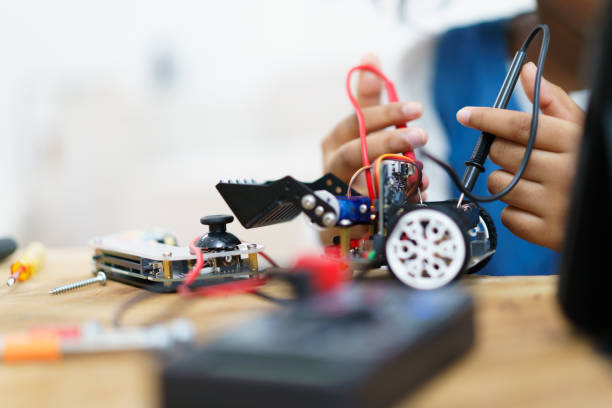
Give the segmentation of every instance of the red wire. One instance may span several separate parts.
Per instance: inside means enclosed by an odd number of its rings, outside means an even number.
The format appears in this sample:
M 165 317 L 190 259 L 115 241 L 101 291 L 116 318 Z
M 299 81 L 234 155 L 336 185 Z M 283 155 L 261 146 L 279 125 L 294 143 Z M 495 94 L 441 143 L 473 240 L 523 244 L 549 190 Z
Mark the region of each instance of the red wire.
M 204 261 L 201 250 L 196 244 L 200 237 L 196 237 L 189 245 L 191 253 L 195 254 L 197 258 L 196 262 L 182 283 L 177 289 L 178 293 L 186 297 L 201 296 L 218 296 L 244 293 L 253 292 L 266 283 L 267 278 L 253 278 L 203 287 L 192 289 L 190 287 L 197 278 L 204 265 Z M 267 254 L 260 252 L 259 254 L 267 260 L 273 267 L 278 267 L 278 264 Z
M 185 278 L 181 287 L 187 287 L 193 284 L 200 272 L 204 265 L 204 262 L 201 250 L 201 248 L 197 247 L 196 244 L 200 237 L 196 237 L 189 245 L 190 251 L 192 254 L 196 255 L 197 259 L 196 263 L 194 265 L 191 270 Z
M 265 259 L 274 267 L 278 267 L 278 264 L 268 255 L 262 251 L 258 253 Z
M 398 97 L 394 85 L 378 68 L 370 65 L 359 65 L 350 69 L 347 75 L 346 84 L 346 89 L 350 100 L 355 110 L 358 121 L 363 166 L 369 166 L 370 164 L 367 147 L 366 131 L 365 120 L 361 108 L 352 93 L 350 80 L 353 73 L 358 70 L 363 70 L 371 72 L 375 74 L 383 80 L 387 94 L 389 102 L 398 102 Z M 372 201 L 375 197 L 375 193 L 372 183 L 370 169 L 365 170 L 366 176 L 366 180 L 368 191 L 368 195 Z M 407 127 L 404 125 L 397 125 L 396 128 L 402 128 Z
M 267 279 L 265 278 L 250 278 L 231 282 L 192 289 L 184 289 L 182 284 L 178 289 L 181 294 L 187 297 L 200 296 L 222 296 L 247 293 L 255 291 L 266 283 Z

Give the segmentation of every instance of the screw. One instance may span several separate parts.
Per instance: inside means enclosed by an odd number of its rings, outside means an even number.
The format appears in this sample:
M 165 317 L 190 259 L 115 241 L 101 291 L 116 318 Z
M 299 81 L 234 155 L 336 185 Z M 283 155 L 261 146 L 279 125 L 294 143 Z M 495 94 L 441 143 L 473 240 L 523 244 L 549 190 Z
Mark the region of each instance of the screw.
M 306 210 L 311 210 L 315 207 L 316 201 L 315 197 L 311 194 L 307 194 L 302 197 L 301 202 L 302 207 Z
M 96 277 L 66 285 L 60 286 L 53 289 L 48 292 L 51 294 L 60 294 L 72 290 L 80 288 L 91 285 L 98 282 L 102 285 L 105 285 L 106 281 L 106 275 L 103 271 L 99 271 L 96 276 Z
M 322 220 L 323 224 L 327 227 L 330 227 L 334 225 L 336 221 L 336 215 L 330 212 L 328 212 L 324 214 Z

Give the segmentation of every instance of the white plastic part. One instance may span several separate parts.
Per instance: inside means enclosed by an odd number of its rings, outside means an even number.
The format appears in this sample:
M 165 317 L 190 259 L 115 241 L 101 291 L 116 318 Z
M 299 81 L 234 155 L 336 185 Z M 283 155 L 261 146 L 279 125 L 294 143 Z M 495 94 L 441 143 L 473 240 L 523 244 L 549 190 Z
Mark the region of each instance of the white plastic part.
M 175 261 L 196 259 L 196 255 L 192 254 L 188 246 L 172 246 L 159 243 L 155 241 L 143 241 L 137 237 L 135 238 L 127 233 L 119 233 L 101 237 L 96 237 L 90 240 L 90 245 L 95 249 L 115 252 L 119 254 L 123 254 L 160 261 L 164 260 Z M 264 250 L 264 246 L 259 244 L 250 248 L 246 242 L 245 245 L 240 244 L 237 249 L 228 251 L 210 252 L 203 252 L 202 254 L 204 259 L 226 257 L 224 256 L 247 255 L 253 253 L 258 253 Z
M 318 190 L 313 193 L 318 197 L 318 198 L 324 201 L 331 206 L 335 213 L 336 217 L 336 219 L 339 217 L 340 213 L 340 206 L 338 201 L 336 197 L 331 193 L 325 190 Z
M 387 262 L 390 269 L 402 282 L 411 287 L 418 289 L 430 290 L 444 286 L 454 279 L 461 271 L 466 259 L 467 253 L 466 242 L 460 228 L 454 220 L 443 212 L 428 208 L 411 211 L 401 217 L 387 238 L 385 246 Z

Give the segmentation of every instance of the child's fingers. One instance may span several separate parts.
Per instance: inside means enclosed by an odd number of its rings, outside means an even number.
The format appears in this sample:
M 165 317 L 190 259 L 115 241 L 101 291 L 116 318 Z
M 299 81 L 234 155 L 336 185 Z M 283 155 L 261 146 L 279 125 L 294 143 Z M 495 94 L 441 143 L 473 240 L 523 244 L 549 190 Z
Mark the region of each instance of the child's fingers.
M 520 144 L 526 145 L 530 136 L 531 122 L 531 114 L 515 111 L 483 107 L 464 107 L 457 114 L 458 121 L 465 126 L 480 130 Z M 582 130 L 578 124 L 546 115 L 540 115 L 534 148 L 538 149 L 559 152 L 574 150 Z
M 539 183 L 527 180 L 521 179 L 513 189 L 501 199 L 504 203 L 536 215 L 541 215 L 545 213 L 549 204 L 546 199 L 547 193 L 545 187 Z M 487 188 L 493 194 L 500 192 L 510 183 L 515 175 L 503 170 L 499 170 L 491 173 L 487 181 Z
M 402 129 L 385 130 L 373 133 L 367 137 L 367 141 L 369 160 L 372 161 L 384 153 L 393 153 L 410 151 L 425 144 L 427 140 L 427 135 L 424 129 L 417 127 L 410 127 Z M 327 164 L 326 168 L 337 176 L 343 179 L 349 179 L 356 170 L 363 166 L 361 151 L 361 143 L 360 139 L 353 139 L 341 146 L 330 155 Z
M 501 214 L 501 218 L 502 224 L 508 228 L 513 234 L 522 239 L 536 244 L 550 247 L 550 244 L 547 240 L 547 226 L 544 220 L 538 216 L 513 206 L 509 206 L 504 208 Z
M 540 109 L 544 114 L 582 124 L 585 116 L 584 112 L 571 98 L 563 89 L 542 77 L 540 88 Z M 533 62 L 529 62 L 523 67 L 520 77 L 523 88 L 530 101 L 533 102 L 535 80 L 537 68 Z
M 491 146 L 489 156 L 490 160 L 504 169 L 514 174 L 517 173 L 526 151 L 525 146 L 503 139 L 495 139 Z M 543 150 L 533 149 L 528 164 L 523 174 L 523 178 L 529 180 L 539 182 L 544 181 L 550 178 L 551 166 L 556 160 L 559 153 L 554 153 Z
M 423 173 L 421 184 L 421 192 L 423 193 L 429 186 L 429 178 L 426 173 Z
M 380 101 L 382 89 L 382 81 L 378 76 L 371 72 L 367 71 L 359 71 L 358 76 L 356 99 L 359 105 L 363 108 L 373 106 L 380 104 Z M 380 69 L 380 59 L 374 54 L 368 54 L 363 55 L 359 65 L 370 65 Z
M 407 122 L 419 118 L 423 112 L 423 106 L 417 102 L 397 102 L 384 105 L 373 106 L 363 109 L 365 125 L 367 133 L 383 129 L 389 126 L 396 125 L 403 125 Z M 323 150 L 332 150 L 353 139 L 359 138 L 359 127 L 356 114 L 352 114 L 339 123 L 329 136 L 323 142 Z

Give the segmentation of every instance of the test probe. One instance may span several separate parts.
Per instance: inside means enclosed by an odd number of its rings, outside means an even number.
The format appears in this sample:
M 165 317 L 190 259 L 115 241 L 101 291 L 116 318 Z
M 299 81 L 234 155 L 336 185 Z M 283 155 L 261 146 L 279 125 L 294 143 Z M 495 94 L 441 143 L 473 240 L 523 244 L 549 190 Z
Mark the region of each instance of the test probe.
M 485 171 L 484 164 L 489 152 L 492 143 L 496 136 L 486 132 L 482 132 L 474 149 L 470 158 L 466 163 L 466 169 L 462 180 L 463 186 L 471 192 L 475 184 L 480 173 Z M 518 79 L 526 57 L 526 51 L 522 49 L 515 54 L 509 70 L 505 78 L 501 88 L 492 108 L 506 109 Z M 463 200 L 464 194 L 459 197 L 458 207 Z
M 494 108 L 505 109 L 508 103 L 516 84 L 526 57 L 527 50 L 536 35 L 541 31 L 542 39 L 538 60 L 534 89 L 533 104 L 529 138 L 526 146 L 526 150 L 518 170 L 509 184 L 500 192 L 486 196 L 479 196 L 471 193 L 478 177 L 484 170 L 484 164 L 496 135 L 483 132 L 479 138 L 470 158 L 466 163 L 466 169 L 461 182 L 457 175 L 449 165 L 431 155 L 422 149 L 422 153 L 444 169 L 449 175 L 461 193 L 457 204 L 458 208 L 466 196 L 475 202 L 489 202 L 498 200 L 510 192 L 522 177 L 526 168 L 535 143 L 538 125 L 541 76 L 546 58 L 550 35 L 548 25 L 540 24 L 534 28 L 524 42 L 519 51 L 515 54 L 508 72 L 493 106 Z

